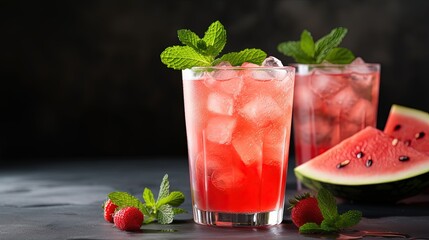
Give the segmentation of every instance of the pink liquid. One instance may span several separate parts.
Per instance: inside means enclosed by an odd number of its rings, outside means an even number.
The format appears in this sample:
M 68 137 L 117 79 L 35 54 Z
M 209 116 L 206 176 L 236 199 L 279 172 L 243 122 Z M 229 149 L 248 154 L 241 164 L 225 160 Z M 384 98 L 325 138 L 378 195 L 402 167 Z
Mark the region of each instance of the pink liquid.
M 290 132 L 293 90 L 293 77 L 281 80 L 271 80 L 259 81 L 254 79 L 250 70 L 233 70 L 229 79 L 223 80 L 228 73 L 214 80 L 214 72 L 189 80 L 185 75 L 183 80 L 190 174 L 193 205 L 197 208 L 204 211 L 234 213 L 245 213 L 266 212 L 283 208 L 287 167 Z
M 377 111 L 379 87 L 379 68 L 375 71 L 368 71 L 360 73 L 352 68 L 350 71 L 333 69 L 314 70 L 305 74 L 296 73 L 293 121 L 296 163 L 299 165 L 322 153 L 346 138 L 352 135 L 367 126 L 376 126 Z

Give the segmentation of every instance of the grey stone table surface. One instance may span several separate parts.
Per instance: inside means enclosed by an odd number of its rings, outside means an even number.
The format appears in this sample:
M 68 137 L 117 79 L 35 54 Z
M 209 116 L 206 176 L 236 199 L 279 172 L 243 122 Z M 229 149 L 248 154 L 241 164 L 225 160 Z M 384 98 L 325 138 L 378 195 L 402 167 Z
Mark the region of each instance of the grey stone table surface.
M 76 160 L 71 159 L 51 162 L 10 166 L 0 168 L 0 240 L 18 239 L 29 240 L 72 239 L 76 240 L 133 239 L 315 239 L 320 238 L 336 240 L 337 236 L 301 235 L 291 222 L 289 212 L 285 211 L 283 224 L 267 228 L 219 228 L 198 225 L 192 222 L 188 167 L 186 158 L 150 158 L 144 159 Z M 111 224 L 104 221 L 101 206 L 110 191 L 125 191 L 140 197 L 145 186 L 157 191 L 162 177 L 168 172 L 172 190 L 183 191 L 187 199 L 182 206 L 187 210 L 187 214 L 178 215 L 175 221 L 169 225 L 152 224 L 144 225 L 141 232 L 126 232 L 118 230 Z M 429 190 L 416 196 L 392 205 L 383 205 L 361 204 L 339 201 L 339 211 L 357 209 L 362 211 L 364 218 L 353 230 L 392 231 L 407 234 L 412 239 L 429 239 Z M 291 165 L 289 169 L 286 198 L 290 198 L 297 193 L 295 180 Z M 366 237 L 363 239 L 381 239 L 374 237 Z

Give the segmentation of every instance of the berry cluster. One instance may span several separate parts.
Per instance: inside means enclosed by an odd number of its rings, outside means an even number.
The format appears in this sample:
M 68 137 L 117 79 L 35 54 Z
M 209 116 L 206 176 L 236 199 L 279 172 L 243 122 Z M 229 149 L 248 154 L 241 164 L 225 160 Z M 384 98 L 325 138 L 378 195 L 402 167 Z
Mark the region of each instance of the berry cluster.
M 125 231 L 138 231 L 142 225 L 144 220 L 144 216 L 138 208 L 134 207 L 125 207 L 118 210 L 118 206 L 113 203 L 109 198 L 104 205 L 104 219 L 108 222 L 113 223 L 119 229 Z

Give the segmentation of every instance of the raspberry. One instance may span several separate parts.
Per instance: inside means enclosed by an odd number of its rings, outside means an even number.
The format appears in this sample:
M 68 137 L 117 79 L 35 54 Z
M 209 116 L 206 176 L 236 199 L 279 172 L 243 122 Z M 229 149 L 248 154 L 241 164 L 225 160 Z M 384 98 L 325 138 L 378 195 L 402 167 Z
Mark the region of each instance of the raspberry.
M 138 231 L 142 225 L 144 219 L 144 215 L 142 213 L 138 208 L 132 207 L 126 207 L 121 209 L 114 214 L 114 222 L 115 226 L 121 230 L 128 231 Z
M 115 211 L 117 207 L 109 198 L 104 204 L 104 219 L 108 222 L 113 223 L 113 214 Z
M 291 218 L 293 223 L 298 227 L 302 226 L 306 223 L 312 222 L 320 225 L 323 220 L 323 216 L 318 205 L 318 202 L 316 198 L 311 196 L 308 193 L 301 196 L 297 196 L 296 199 L 288 201 L 293 205 L 290 207 L 291 211 Z

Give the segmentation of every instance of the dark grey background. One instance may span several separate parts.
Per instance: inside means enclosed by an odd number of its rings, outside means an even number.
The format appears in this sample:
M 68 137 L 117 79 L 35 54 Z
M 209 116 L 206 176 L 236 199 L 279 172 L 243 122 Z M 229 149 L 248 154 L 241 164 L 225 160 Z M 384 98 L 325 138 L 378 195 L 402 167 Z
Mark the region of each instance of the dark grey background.
M 175 30 L 187 27 L 201 36 L 212 21 L 219 20 L 224 24 L 228 32 L 228 42 L 224 52 L 240 50 L 249 47 L 260 48 L 288 63 L 293 61 L 278 53 L 275 46 L 282 41 L 298 39 L 302 29 L 308 29 L 316 39 L 338 26 L 348 27 L 349 32 L 342 44 L 367 61 L 381 63 L 382 68 L 378 126 L 383 128 L 390 106 L 394 103 L 429 111 L 429 79 L 427 75 L 429 59 L 429 24 L 427 20 L 429 9 L 429 1 L 423 0 L 359 0 L 350 1 L 288 0 L 267 1 L 263 0 L 237 1 L 218 0 L 202 1 L 103 1 L 1 1 L 0 71 L 1 75 L 0 100 L 1 111 L 0 134 L 0 158 L 2 162 L 17 163 L 16 159 L 50 159 L 84 157 L 88 159 L 106 157 L 186 156 L 185 130 L 180 72 L 166 68 L 160 61 L 159 54 L 168 46 L 179 44 Z

